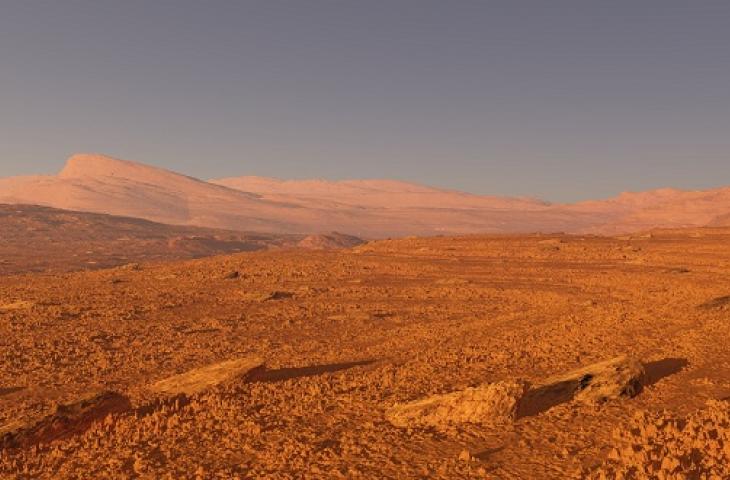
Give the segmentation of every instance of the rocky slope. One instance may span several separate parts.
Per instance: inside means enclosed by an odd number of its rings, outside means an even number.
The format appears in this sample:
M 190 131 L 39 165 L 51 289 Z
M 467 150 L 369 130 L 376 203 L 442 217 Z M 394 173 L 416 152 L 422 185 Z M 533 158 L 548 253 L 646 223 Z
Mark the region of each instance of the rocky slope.
M 0 275 L 35 271 L 54 272 L 83 269 L 97 269 L 144 261 L 162 261 L 204 257 L 218 254 L 278 248 L 308 248 L 315 249 L 352 247 L 363 242 L 358 239 L 334 233 L 310 236 L 235 232 L 208 228 L 165 225 L 136 218 L 63 210 L 31 205 L 0 205 Z

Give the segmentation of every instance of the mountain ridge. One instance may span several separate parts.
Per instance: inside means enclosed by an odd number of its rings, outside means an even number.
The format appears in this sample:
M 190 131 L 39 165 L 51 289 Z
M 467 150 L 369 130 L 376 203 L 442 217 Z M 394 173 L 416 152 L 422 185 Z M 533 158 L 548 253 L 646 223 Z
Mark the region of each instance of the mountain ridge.
M 231 177 L 207 181 L 157 167 L 97 154 L 78 154 L 71 156 L 58 174 L 0 178 L 0 202 L 44 205 L 51 207 L 142 218 L 161 223 L 275 233 L 316 234 L 337 231 L 365 238 L 378 238 L 415 235 L 554 232 L 614 234 L 659 227 L 701 227 L 716 221 L 724 221 L 724 215 L 730 214 L 730 188 L 719 188 L 703 191 L 666 188 L 640 192 L 625 192 L 611 199 L 585 201 L 569 204 L 550 203 L 532 198 L 479 195 L 397 180 L 287 180 L 253 176 Z

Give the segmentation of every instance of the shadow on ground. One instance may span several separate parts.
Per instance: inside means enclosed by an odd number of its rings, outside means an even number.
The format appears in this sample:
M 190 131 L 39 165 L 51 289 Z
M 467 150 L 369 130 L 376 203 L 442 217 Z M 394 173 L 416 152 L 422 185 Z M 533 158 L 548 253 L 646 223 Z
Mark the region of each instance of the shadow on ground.
M 687 366 L 689 363 L 687 359 L 681 358 L 666 358 L 666 359 L 650 362 L 645 364 L 646 378 L 645 386 L 650 386 L 656 383 L 666 377 L 677 373 Z
M 567 381 L 539 386 L 535 388 L 531 388 L 520 401 L 516 414 L 516 419 L 538 415 L 556 406 L 570 401 L 581 386 L 581 381 L 577 380 L 575 381 Z
M 718 297 L 710 300 L 698 306 L 698 308 L 706 310 L 722 309 L 726 308 L 730 306 L 730 296 L 721 296 L 723 297 Z
M 293 368 L 285 368 L 269 370 L 264 369 L 259 371 L 253 372 L 248 379 L 249 381 L 268 382 L 274 382 L 285 381 L 291 379 L 314 376 L 346 370 L 359 366 L 364 366 L 374 364 L 375 360 L 367 360 L 341 363 L 317 365 L 305 367 Z
M 0 397 L 14 393 L 25 389 L 25 387 L 0 387 Z

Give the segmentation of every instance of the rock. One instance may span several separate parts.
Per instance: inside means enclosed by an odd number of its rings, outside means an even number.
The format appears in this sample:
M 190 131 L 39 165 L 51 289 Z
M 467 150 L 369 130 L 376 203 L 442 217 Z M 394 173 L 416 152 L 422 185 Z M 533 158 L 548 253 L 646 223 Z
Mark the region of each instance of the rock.
M 179 395 L 193 395 L 214 386 L 248 374 L 264 365 L 263 361 L 257 357 L 244 357 L 244 358 L 229 360 L 188 371 L 159 381 L 150 386 L 148 390 L 153 393 L 173 397 Z
M 19 425 L 0 436 L 0 448 L 26 448 L 43 443 L 48 443 L 82 433 L 89 429 L 94 423 L 102 420 L 111 414 L 118 414 L 130 411 L 132 407 L 127 397 L 115 392 L 103 392 L 70 403 L 56 406 L 55 412 L 30 425 Z
M 23 310 L 28 309 L 34 306 L 33 302 L 22 300 L 13 302 L 5 303 L 0 303 L 0 311 L 6 311 Z
M 143 269 L 142 268 L 141 264 L 134 262 L 136 263 L 130 263 L 117 267 L 118 270 L 136 271 L 140 271 Z
M 395 405 L 386 412 L 386 418 L 394 425 L 401 427 L 433 427 L 441 429 L 462 423 L 491 424 L 514 420 L 540 413 L 562 403 L 573 401 L 588 404 L 594 404 L 622 397 L 630 398 L 637 395 L 646 381 L 645 369 L 638 360 L 622 356 L 581 368 L 562 375 L 549 378 L 545 381 L 529 388 L 525 381 L 506 381 L 482 385 L 447 394 L 435 395 L 413 402 Z
M 708 301 L 699 306 L 699 308 L 707 310 L 723 310 L 730 307 L 730 296 L 721 296 L 723 297 L 718 297 Z
M 645 370 L 641 362 L 626 356 L 620 356 L 609 360 L 589 365 L 562 375 L 550 378 L 536 388 L 548 389 L 552 387 L 561 389 L 572 393 L 572 399 L 577 402 L 591 404 L 599 403 L 608 400 L 620 398 L 632 398 L 640 392 L 646 380 Z
M 295 295 L 291 292 L 281 291 L 274 291 L 263 300 L 264 301 L 277 300 L 289 299 L 293 297 Z
M 476 387 L 471 387 L 461 391 L 446 394 L 434 395 L 418 401 L 395 405 L 386 412 L 386 417 L 393 425 L 401 427 L 429 427 L 442 428 L 463 423 L 486 424 L 498 423 L 511 420 L 515 417 L 518 403 L 525 391 L 526 385 L 520 382 L 508 381 L 488 384 Z

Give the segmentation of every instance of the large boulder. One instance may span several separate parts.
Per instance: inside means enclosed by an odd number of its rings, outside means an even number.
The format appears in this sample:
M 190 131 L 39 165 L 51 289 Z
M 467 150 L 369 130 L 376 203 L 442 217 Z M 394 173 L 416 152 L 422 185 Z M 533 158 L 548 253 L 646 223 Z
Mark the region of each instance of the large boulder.
M 56 440 L 64 439 L 84 432 L 93 424 L 102 420 L 109 415 L 124 413 L 130 411 L 132 407 L 127 397 L 115 392 L 100 392 L 79 399 L 70 403 L 57 405 L 54 412 L 34 422 L 25 423 L 21 422 L 4 427 L 0 425 L 0 451 L 4 448 L 26 448 L 43 443 L 46 444 Z
M 257 357 L 246 357 L 224 361 L 194 369 L 159 381 L 151 385 L 148 389 L 151 393 L 172 397 L 179 395 L 193 395 L 215 386 L 229 381 L 239 377 L 243 377 L 264 366 L 264 361 Z
M 543 385 L 571 385 L 573 389 L 572 399 L 577 402 L 593 404 L 619 398 L 632 398 L 640 392 L 646 380 L 646 375 L 643 364 L 637 360 L 624 355 L 615 358 L 583 367 L 559 376 L 553 377 L 545 381 Z
M 401 427 L 430 427 L 441 428 L 463 423 L 490 424 L 513 420 L 516 414 L 518 403 L 525 392 L 526 384 L 520 382 L 508 381 L 482 385 L 447 394 L 434 395 L 421 400 L 395 405 L 386 412 L 387 419 L 394 425 Z
M 596 363 L 553 377 L 531 386 L 521 381 L 506 381 L 486 384 L 451 393 L 430 396 L 420 400 L 395 405 L 386 412 L 386 418 L 394 425 L 401 427 L 432 427 L 441 429 L 448 426 L 465 423 L 484 424 L 494 424 L 539 414 L 557 405 L 572 401 L 587 404 L 595 404 L 614 399 L 635 397 L 646 382 L 645 369 L 641 362 L 626 356 L 621 356 L 605 361 Z

